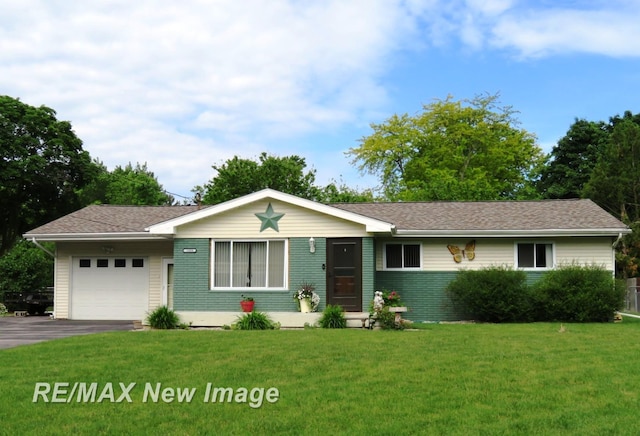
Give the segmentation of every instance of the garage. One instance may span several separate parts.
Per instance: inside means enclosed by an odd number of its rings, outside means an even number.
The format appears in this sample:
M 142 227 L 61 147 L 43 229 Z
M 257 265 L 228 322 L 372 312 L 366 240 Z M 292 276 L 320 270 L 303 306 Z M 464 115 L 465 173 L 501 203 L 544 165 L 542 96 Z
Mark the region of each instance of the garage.
M 80 320 L 141 320 L 145 318 L 148 309 L 149 277 L 148 259 L 144 257 L 73 257 L 70 297 L 70 318 Z

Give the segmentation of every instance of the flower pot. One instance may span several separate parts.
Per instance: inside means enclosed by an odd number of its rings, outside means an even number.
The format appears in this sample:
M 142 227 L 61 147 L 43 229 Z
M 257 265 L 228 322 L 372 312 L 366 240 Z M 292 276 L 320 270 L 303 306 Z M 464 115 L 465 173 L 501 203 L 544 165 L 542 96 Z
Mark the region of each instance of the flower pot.
M 299 300 L 300 308 L 300 312 L 305 313 L 310 313 L 312 310 L 311 299 L 309 298 L 304 298 Z
M 240 304 L 243 312 L 252 312 L 254 307 L 255 301 L 241 301 Z

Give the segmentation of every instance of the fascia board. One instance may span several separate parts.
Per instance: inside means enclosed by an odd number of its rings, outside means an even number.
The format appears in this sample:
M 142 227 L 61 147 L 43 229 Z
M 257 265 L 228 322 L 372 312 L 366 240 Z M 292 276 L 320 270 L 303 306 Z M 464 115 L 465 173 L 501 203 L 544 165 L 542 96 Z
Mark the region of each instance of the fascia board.
M 553 229 L 531 230 L 397 230 L 394 236 L 399 237 L 497 237 L 501 238 L 514 237 L 553 237 L 590 236 L 601 237 L 610 236 L 615 237 L 621 234 L 628 234 L 632 232 L 631 229 L 620 229 Z
M 124 233 L 83 233 L 71 234 L 67 233 L 61 234 L 24 234 L 23 238 L 30 240 L 34 238 L 38 241 L 51 242 L 82 241 L 94 241 L 117 240 L 131 240 L 135 241 L 146 240 L 167 240 L 167 236 L 158 236 L 152 235 L 146 232 L 128 232 Z

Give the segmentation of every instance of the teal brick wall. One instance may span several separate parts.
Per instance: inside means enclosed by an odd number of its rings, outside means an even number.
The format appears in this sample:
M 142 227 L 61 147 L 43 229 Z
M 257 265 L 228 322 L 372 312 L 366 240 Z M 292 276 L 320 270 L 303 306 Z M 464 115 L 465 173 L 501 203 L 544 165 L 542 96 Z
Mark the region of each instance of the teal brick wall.
M 375 247 L 375 240 L 372 238 L 363 238 L 362 243 L 362 311 L 368 312 L 369 310 L 370 303 L 373 299 L 374 293 L 376 289 L 375 283 L 376 283 Z
M 320 238 L 316 239 L 316 253 L 310 253 L 308 238 L 291 238 L 289 242 L 289 291 L 257 291 L 250 288 L 225 291 L 210 291 L 210 241 L 206 239 L 178 239 L 174 241 L 174 310 L 183 311 L 240 311 L 241 294 L 255 298 L 255 311 L 297 311 L 297 306 L 292 297 L 294 289 L 304 282 L 313 283 L 321 299 L 319 310 L 323 310 L 326 305 L 326 275 L 322 265 L 326 263 L 326 241 Z M 183 253 L 183 248 L 196 248 L 197 253 Z
M 210 244 L 208 239 L 176 239 L 174 242 L 174 310 L 215 310 L 215 306 L 208 296 L 210 277 L 209 273 L 210 257 Z M 197 253 L 183 253 L 184 248 L 189 249 L 196 249 Z
M 455 276 L 457 272 L 393 271 L 378 271 L 376 275 L 376 290 L 382 290 L 395 291 L 399 292 L 402 300 L 409 310 L 403 317 L 413 321 L 450 321 L 463 319 L 462 314 L 455 310 L 445 291 L 445 287 Z
M 376 290 L 395 290 L 399 292 L 403 301 L 410 310 L 402 317 L 414 321 L 450 321 L 463 320 L 464 316 L 460 310 L 454 307 L 445 290 L 446 286 L 456 276 L 457 272 L 399 271 L 377 271 L 376 276 Z M 527 284 L 531 285 L 543 276 L 545 272 L 527 272 Z
M 322 238 L 314 238 L 316 242 L 316 249 L 315 253 L 310 253 L 308 238 L 293 238 L 289 240 L 290 255 L 289 260 L 289 286 L 291 290 L 288 294 L 287 307 L 280 310 L 297 310 L 297 305 L 292 298 L 294 290 L 302 283 L 311 283 L 316 287 L 315 291 L 320 297 L 320 304 L 317 311 L 322 311 L 326 306 L 326 271 L 323 267 L 326 263 L 326 239 Z

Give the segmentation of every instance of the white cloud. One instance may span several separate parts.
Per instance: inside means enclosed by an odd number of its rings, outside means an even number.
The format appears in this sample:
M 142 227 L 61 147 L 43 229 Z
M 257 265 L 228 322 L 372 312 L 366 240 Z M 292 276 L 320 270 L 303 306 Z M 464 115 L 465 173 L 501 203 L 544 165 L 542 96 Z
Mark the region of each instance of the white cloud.
M 507 13 L 498 20 L 493 30 L 493 44 L 499 47 L 515 49 L 524 57 L 535 57 L 566 53 L 586 53 L 617 57 L 622 56 L 640 56 L 640 47 L 637 43 L 640 39 L 640 10 L 636 7 L 621 9 L 614 4 L 607 9 L 593 10 L 577 10 L 557 9 L 542 11 L 528 11 L 524 13 Z
M 147 162 L 167 189 L 183 190 L 206 182 L 211 175 L 210 165 L 235 154 L 254 156 L 261 151 L 277 152 L 277 137 L 304 134 L 347 123 L 361 122 L 361 118 L 388 99 L 378 80 L 395 48 L 404 44 L 415 29 L 413 16 L 397 2 L 367 0 L 302 2 L 285 0 L 215 1 L 188 0 L 178 3 L 166 1 L 114 1 L 69 2 L 27 0 L 23 2 L 0 1 L 0 93 L 18 97 L 29 104 L 49 106 L 57 110 L 59 118 L 70 120 L 90 153 L 111 167 L 131 161 Z
M 595 3 L 588 9 L 578 10 L 569 6 L 542 9 L 538 4 L 514 0 L 320 0 L 316 1 L 282 0 L 183 0 L 180 4 L 166 0 L 97 0 L 82 2 L 55 0 L 0 0 L 0 92 L 36 106 L 44 104 L 56 110 L 60 119 L 70 120 L 89 153 L 111 167 L 144 161 L 169 191 L 187 193 L 192 186 L 205 183 L 213 175 L 210 166 L 237 155 L 254 158 L 261 152 L 331 157 L 314 162 L 310 157 L 307 164 L 316 166 L 319 181 L 354 171 L 346 157 L 338 159 L 344 149 L 356 144 L 358 137 L 350 138 L 351 143 L 325 144 L 321 154 L 308 135 L 364 125 L 379 118 L 392 98 L 382 84 L 398 55 L 415 54 L 432 46 L 446 46 L 456 40 L 475 51 L 494 47 L 527 57 L 574 51 L 619 56 L 638 56 L 638 7 L 632 2 Z M 280 144 L 300 144 L 295 150 Z

